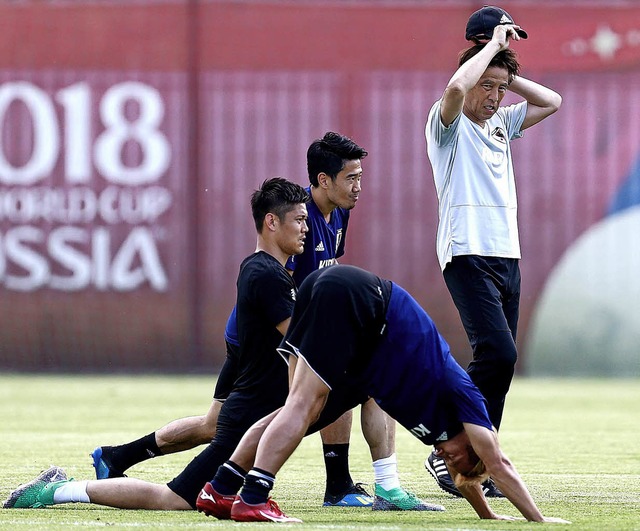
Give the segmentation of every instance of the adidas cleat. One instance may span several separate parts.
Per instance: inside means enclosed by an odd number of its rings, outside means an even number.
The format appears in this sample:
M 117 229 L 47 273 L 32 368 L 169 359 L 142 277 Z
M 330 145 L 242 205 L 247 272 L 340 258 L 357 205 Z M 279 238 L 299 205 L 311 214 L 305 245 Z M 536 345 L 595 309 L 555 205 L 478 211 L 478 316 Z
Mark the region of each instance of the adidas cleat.
M 40 508 L 54 504 L 53 496 L 56 489 L 61 485 L 68 482 L 67 476 L 64 470 L 60 467 L 52 466 L 30 482 L 20 486 L 12 492 L 2 506 L 6 509 L 13 508 Z
M 368 507 L 373 505 L 373 497 L 369 495 L 363 487 L 363 483 L 357 483 L 352 485 L 342 493 L 334 496 L 327 493 L 325 495 L 323 506 L 358 507 Z
M 392 489 L 388 491 L 376 484 L 375 487 L 375 496 L 373 506 L 373 511 L 443 511 L 446 509 L 442 506 L 437 504 L 431 504 L 423 501 L 413 494 L 400 487 Z
M 445 462 L 442 458 L 437 457 L 432 451 L 424 462 L 425 469 L 426 468 L 436 481 L 439 487 L 444 491 L 458 497 L 462 497 L 461 491 L 459 491 L 450 475 Z
M 482 489 L 485 497 L 498 498 L 505 498 L 505 495 L 500 491 L 491 478 L 482 483 Z
M 93 460 L 93 467 L 95 468 L 96 478 L 97 480 L 121 477 L 126 477 L 123 471 L 116 469 L 113 465 L 111 459 L 111 446 L 96 447 L 90 455 Z

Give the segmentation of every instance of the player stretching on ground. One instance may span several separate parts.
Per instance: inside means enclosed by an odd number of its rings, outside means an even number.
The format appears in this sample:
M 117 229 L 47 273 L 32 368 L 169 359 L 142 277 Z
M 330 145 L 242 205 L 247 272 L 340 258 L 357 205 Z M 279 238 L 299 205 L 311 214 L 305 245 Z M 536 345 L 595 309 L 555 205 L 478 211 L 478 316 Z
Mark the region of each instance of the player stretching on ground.
M 289 328 L 279 350 L 289 363 L 290 391 L 284 407 L 256 424 L 248 431 L 228 463 L 220 468 L 211 486 L 211 495 L 216 498 L 216 517 L 243 521 L 300 521 L 283 514 L 269 497 L 276 475 L 306 434 L 318 429 L 336 415 L 370 396 L 387 412 L 424 444 L 435 445 L 438 455 L 444 458 L 458 487 L 482 519 L 514 519 L 493 513 L 479 485 L 489 474 L 527 520 L 564 523 L 561 519 L 543 517 L 519 475 L 500 447 L 487 413 L 485 400 L 466 372 L 458 365 L 428 315 L 406 291 L 398 285 L 353 266 L 337 265 L 311 274 L 300 288 Z
M 304 239 L 308 231 L 306 203 L 310 197 L 301 186 L 279 178 L 266 181 L 252 196 L 251 205 L 257 232 L 256 251 L 242 262 L 237 281 L 237 306 L 239 343 L 238 376 L 234 387 L 220 408 L 216 437 L 177 477 L 167 484 L 155 484 L 127 477 L 88 481 L 68 481 L 62 468 L 53 467 L 31 482 L 16 489 L 5 502 L 4 508 L 31 508 L 70 502 L 92 503 L 127 509 L 184 510 L 195 509 L 198 496 L 202 487 L 231 454 L 244 433 L 254 422 L 283 405 L 288 390 L 287 371 L 276 350 L 289 323 L 295 299 L 296 285 L 284 266 L 290 256 L 302 252 Z

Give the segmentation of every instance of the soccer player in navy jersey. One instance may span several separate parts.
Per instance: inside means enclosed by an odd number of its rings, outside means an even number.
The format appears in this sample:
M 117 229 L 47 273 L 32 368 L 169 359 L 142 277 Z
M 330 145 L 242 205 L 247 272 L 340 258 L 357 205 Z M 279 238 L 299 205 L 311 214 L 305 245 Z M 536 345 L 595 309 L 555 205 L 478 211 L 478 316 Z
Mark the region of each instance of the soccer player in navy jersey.
M 333 132 L 327 132 L 323 137 L 312 142 L 307 151 L 307 167 L 310 185 L 307 189 L 312 199 L 307 205 L 309 230 L 303 253 L 292 257 L 287 264 L 298 287 L 314 271 L 336 264 L 345 251 L 345 245 L 350 213 L 359 199 L 363 172 L 362 163 L 368 152 L 346 136 Z M 372 400 L 363 404 L 361 413 L 364 436 L 370 448 L 374 472 L 374 494 L 373 501 L 360 484 L 355 484 L 351 478 L 348 461 L 349 445 L 352 422 L 352 411 L 347 412 L 334 423 L 321 431 L 326 473 L 324 506 L 367 506 L 373 504 L 373 510 L 425 510 L 421 500 L 401 487 L 397 469 L 397 460 L 395 452 L 395 423 Z
M 515 468 L 500 448 L 496 432 L 489 418 L 484 397 L 452 356 L 446 343 L 427 314 L 401 286 L 358 268 L 343 264 L 313 272 L 301 285 L 290 324 L 279 350 L 289 365 L 290 391 L 284 407 L 259 421 L 247 432 L 228 462 L 221 466 L 208 490 L 215 502 L 212 514 L 219 518 L 246 521 L 300 522 L 297 518 L 286 516 L 269 497 L 277 473 L 306 435 L 320 429 L 343 412 L 371 397 L 387 412 L 424 444 L 433 445 L 445 461 L 456 484 L 481 519 L 511 520 L 515 518 L 496 514 L 489 506 L 480 485 L 490 475 L 505 495 L 528 521 L 568 523 L 558 518 L 543 517 Z M 439 506 L 432 506 L 431 510 L 444 510 Z

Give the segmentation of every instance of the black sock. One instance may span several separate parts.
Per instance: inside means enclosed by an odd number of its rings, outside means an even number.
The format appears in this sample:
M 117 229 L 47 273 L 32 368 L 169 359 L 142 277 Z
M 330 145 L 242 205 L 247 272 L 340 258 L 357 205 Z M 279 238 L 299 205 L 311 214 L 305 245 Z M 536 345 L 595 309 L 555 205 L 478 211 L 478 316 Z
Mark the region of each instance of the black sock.
M 152 433 L 137 440 L 123 445 L 111 447 L 110 457 L 112 465 L 117 469 L 122 472 L 126 470 L 130 467 L 138 463 L 162 454 L 156 442 L 155 436 L 155 432 Z
M 323 451 L 327 478 L 326 479 L 326 494 L 336 496 L 343 493 L 354 484 L 349 471 L 349 443 L 344 444 L 323 444 Z
M 270 492 L 274 486 L 275 476 L 268 472 L 254 467 L 245 478 L 244 484 L 240 492 L 240 495 L 245 503 L 254 505 L 266 503 L 269 497 Z
M 214 477 L 210 482 L 217 492 L 222 495 L 232 495 L 237 493 L 243 485 L 247 472 L 231 461 L 229 460 L 219 467 Z

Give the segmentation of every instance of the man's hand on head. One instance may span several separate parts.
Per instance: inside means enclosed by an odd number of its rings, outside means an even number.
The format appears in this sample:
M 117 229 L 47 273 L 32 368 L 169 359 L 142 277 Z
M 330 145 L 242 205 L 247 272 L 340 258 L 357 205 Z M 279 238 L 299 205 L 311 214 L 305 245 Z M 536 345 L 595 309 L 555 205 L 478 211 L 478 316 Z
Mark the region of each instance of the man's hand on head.
M 500 46 L 501 50 L 508 48 L 511 40 L 521 40 L 521 38 L 516 31 L 520 27 L 515 25 L 506 24 L 504 25 L 498 25 L 494 30 L 492 40 L 496 41 Z

